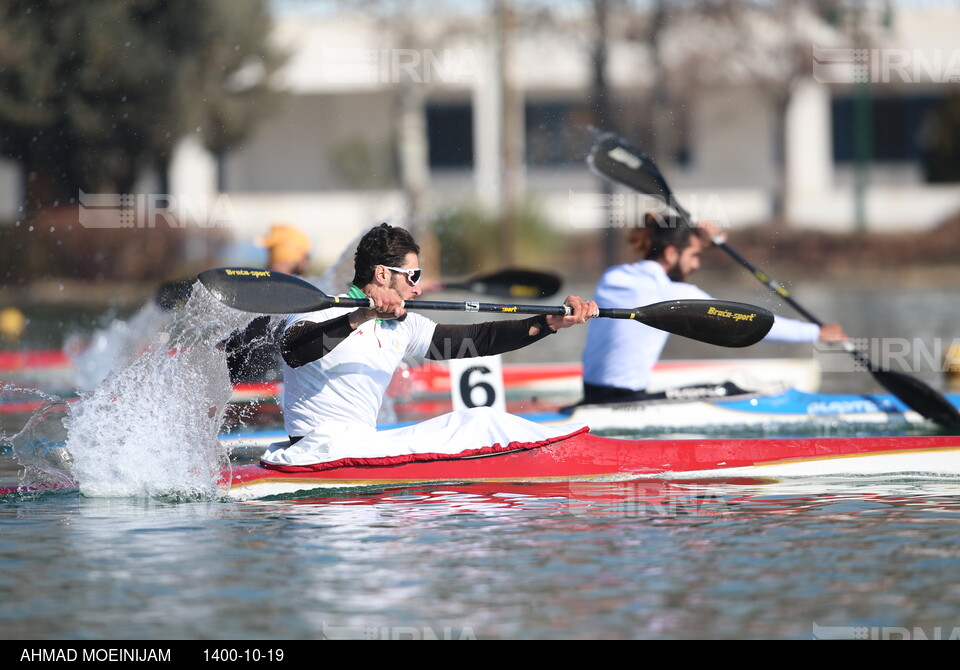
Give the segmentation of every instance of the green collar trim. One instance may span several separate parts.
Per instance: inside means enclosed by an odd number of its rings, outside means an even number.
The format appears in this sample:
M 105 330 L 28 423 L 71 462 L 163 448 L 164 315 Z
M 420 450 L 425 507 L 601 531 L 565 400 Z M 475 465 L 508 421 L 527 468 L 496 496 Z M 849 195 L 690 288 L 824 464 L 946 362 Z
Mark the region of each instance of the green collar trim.
M 368 296 L 358 287 L 352 284 L 351 284 L 348 290 L 347 297 L 351 298 L 366 299 Z M 377 318 L 376 321 L 377 324 L 382 324 L 382 319 Z

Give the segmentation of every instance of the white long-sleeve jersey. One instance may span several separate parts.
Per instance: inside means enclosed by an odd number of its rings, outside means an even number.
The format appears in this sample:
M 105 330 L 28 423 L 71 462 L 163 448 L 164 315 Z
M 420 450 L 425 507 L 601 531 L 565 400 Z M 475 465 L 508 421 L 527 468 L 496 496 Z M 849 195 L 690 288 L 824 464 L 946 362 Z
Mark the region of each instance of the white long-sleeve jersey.
M 584 382 L 592 385 L 609 386 L 639 391 L 647 389 L 652 369 L 659 359 L 669 334 L 632 320 L 599 318 L 590 320 L 582 357 Z M 663 301 L 691 299 L 713 299 L 710 295 L 695 285 L 672 281 L 657 261 L 641 261 L 609 268 L 602 277 L 593 296 L 599 307 L 631 308 Z M 765 340 L 796 343 L 816 341 L 819 337 L 819 325 L 777 316 Z

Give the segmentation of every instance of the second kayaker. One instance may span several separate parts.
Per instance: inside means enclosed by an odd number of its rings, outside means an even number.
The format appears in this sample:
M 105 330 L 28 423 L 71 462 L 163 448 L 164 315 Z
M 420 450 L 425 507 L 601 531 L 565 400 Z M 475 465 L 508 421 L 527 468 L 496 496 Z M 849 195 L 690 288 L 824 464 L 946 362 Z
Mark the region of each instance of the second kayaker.
M 632 232 L 631 246 L 644 250 L 644 258 L 638 262 L 611 267 L 604 273 L 595 290 L 594 298 L 601 307 L 629 305 L 643 306 L 661 301 L 689 299 L 713 299 L 708 293 L 687 281 L 700 266 L 700 256 L 713 237 L 722 231 L 714 224 L 705 221 L 693 228 L 676 216 L 646 214 L 642 235 Z M 637 401 L 650 398 L 647 389 L 653 369 L 667 341 L 668 333 L 628 320 L 599 319 L 591 321 L 583 351 L 583 404 Z M 837 342 L 847 338 L 840 324 L 818 325 L 778 316 L 764 340 L 799 343 L 818 341 Z

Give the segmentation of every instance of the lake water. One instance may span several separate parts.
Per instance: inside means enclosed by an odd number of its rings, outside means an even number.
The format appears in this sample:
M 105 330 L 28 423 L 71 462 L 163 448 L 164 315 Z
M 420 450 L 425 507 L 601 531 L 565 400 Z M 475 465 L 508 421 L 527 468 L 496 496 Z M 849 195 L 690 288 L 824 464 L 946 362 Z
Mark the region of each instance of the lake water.
M 0 577 L 9 606 L 0 614 L 4 638 L 46 640 L 268 639 L 371 638 L 536 639 L 625 638 L 802 639 L 863 636 L 956 637 L 960 627 L 960 589 L 951 575 L 960 567 L 960 484 L 908 483 L 835 489 L 711 487 L 624 483 L 615 485 L 580 485 L 420 488 L 387 493 L 365 492 L 335 498 L 254 504 L 213 501 L 170 503 L 145 499 L 89 499 L 70 492 L 0 502 L 0 552 L 5 568 Z
M 0 497 L 0 583 L 8 605 L 0 614 L 0 638 L 26 640 L 126 640 L 479 639 L 764 639 L 960 637 L 960 589 L 952 575 L 960 566 L 960 482 L 896 482 L 689 486 L 664 483 L 451 486 L 357 491 L 320 499 L 244 503 L 221 500 L 191 488 L 189 495 L 81 495 L 73 491 Z M 944 344 L 960 336 L 960 323 L 951 291 L 835 291 L 813 288 L 803 300 L 816 314 L 839 315 L 851 335 Z M 161 447 L 116 456 L 170 473 L 151 459 L 182 458 L 203 448 L 168 440 L 186 407 L 158 392 L 111 415 L 103 408 L 102 423 L 145 432 Z M 836 390 L 876 390 L 866 373 L 843 369 L 827 354 L 824 382 Z M 563 334 L 554 347 L 531 347 L 528 360 L 576 360 L 579 334 Z M 22 470 L 9 451 L 0 455 L 0 483 L 17 483 Z M 810 348 L 761 345 L 750 356 L 813 355 Z M 941 371 L 909 357 L 898 356 L 912 365 L 911 373 L 939 387 Z M 671 341 L 670 356 L 719 355 L 718 349 Z M 89 436 L 82 448 L 113 453 L 114 445 Z M 745 289 L 743 294 L 723 297 L 769 304 L 764 294 Z M 122 480 L 125 470 L 104 464 L 103 479 Z M 865 342 L 883 355 L 883 342 Z M 7 424 L 7 435 L 22 426 Z

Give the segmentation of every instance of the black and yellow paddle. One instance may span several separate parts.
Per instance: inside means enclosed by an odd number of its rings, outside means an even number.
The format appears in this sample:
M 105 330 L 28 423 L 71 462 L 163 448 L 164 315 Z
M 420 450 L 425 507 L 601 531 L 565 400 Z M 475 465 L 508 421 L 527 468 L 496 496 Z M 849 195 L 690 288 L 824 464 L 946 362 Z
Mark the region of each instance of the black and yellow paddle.
M 655 328 L 692 339 L 724 347 L 745 347 L 760 341 L 773 325 L 773 314 L 767 310 L 743 303 L 719 300 L 678 300 L 658 303 L 633 309 L 601 308 L 597 316 L 605 318 L 631 319 Z M 219 301 L 237 310 L 265 314 L 286 314 L 310 312 L 333 307 L 358 308 L 373 308 L 371 299 L 335 297 L 328 296 L 307 281 L 291 275 L 265 270 L 246 268 L 217 268 L 200 272 L 198 279 Z M 555 306 L 414 300 L 405 302 L 404 307 L 409 310 L 427 310 L 516 314 L 568 315 L 571 309 L 565 305 Z
M 644 194 L 654 196 L 674 210 L 688 225 L 693 225 L 692 217 L 679 203 L 652 159 L 643 152 L 613 133 L 598 134 L 587 160 L 591 169 L 600 176 Z M 846 341 L 842 345 L 861 367 L 869 371 L 878 383 L 912 409 L 926 418 L 946 428 L 960 430 L 960 413 L 942 394 L 920 381 L 906 374 L 880 368 L 865 354 Z M 807 320 L 817 325 L 824 325 L 792 297 L 786 288 L 753 265 L 729 245 L 721 235 L 713 239 L 714 243 L 747 269 L 760 281 L 788 303 Z
M 532 270 L 516 268 L 507 268 L 500 270 L 479 274 L 466 279 L 435 284 L 431 290 L 446 290 L 466 291 L 474 294 L 510 298 L 545 298 L 557 294 L 563 282 L 555 274 Z M 155 302 L 162 310 L 171 310 L 183 306 L 189 298 L 195 279 L 185 279 L 166 282 L 159 287 L 155 295 Z

